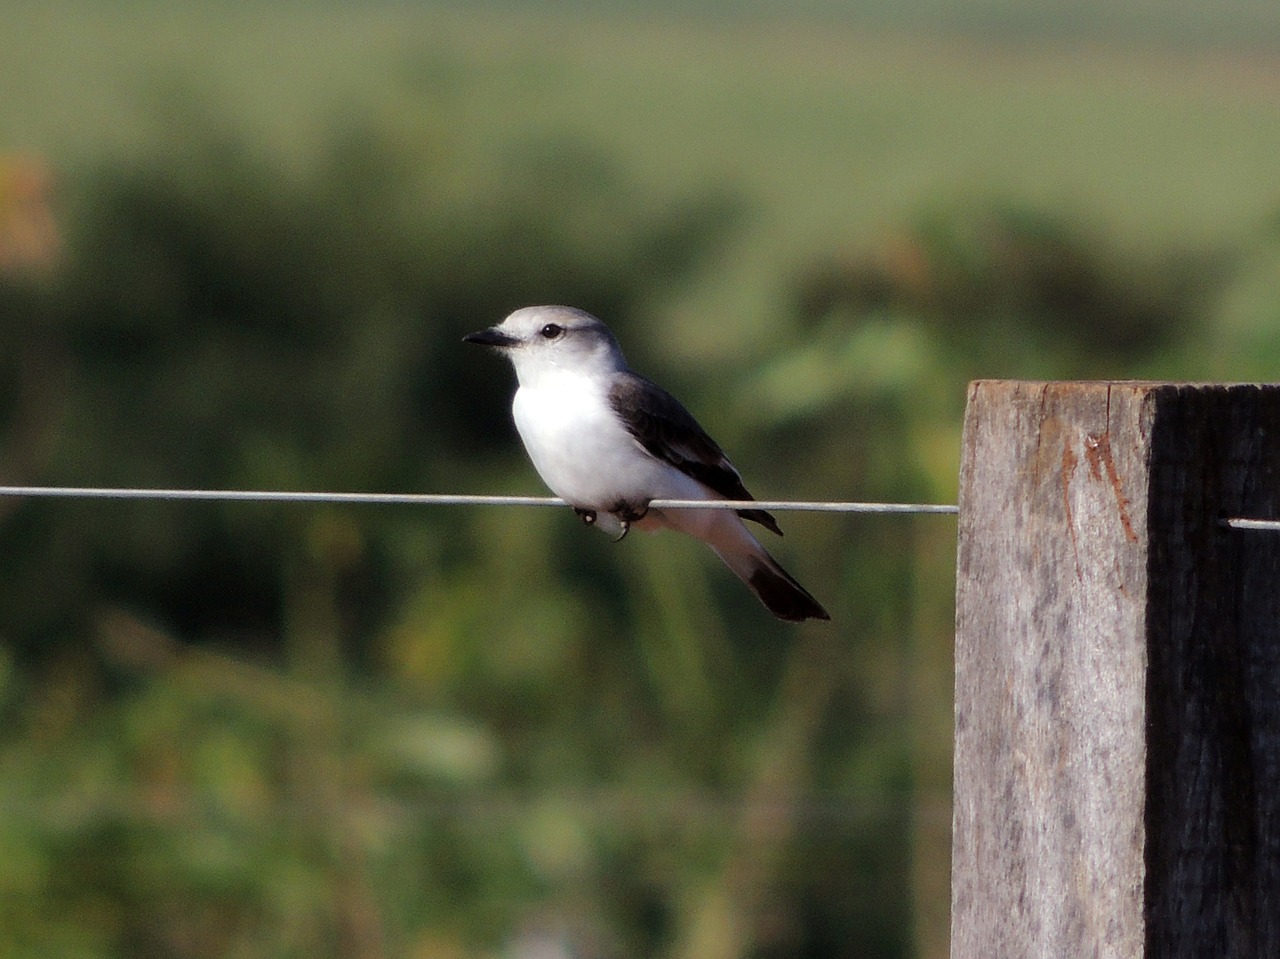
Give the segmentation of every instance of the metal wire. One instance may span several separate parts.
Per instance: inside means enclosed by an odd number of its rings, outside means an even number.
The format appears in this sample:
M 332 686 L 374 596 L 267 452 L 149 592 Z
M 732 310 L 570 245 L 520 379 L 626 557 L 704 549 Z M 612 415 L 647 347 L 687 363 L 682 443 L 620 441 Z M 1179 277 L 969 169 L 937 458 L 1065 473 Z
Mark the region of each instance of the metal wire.
M 565 506 L 565 501 L 555 497 L 460 494 L 368 493 L 308 491 L 177 489 L 24 486 L 0 486 L 0 497 L 32 497 L 86 499 L 243 501 L 391 505 L 530 506 Z M 953 504 L 932 504 L 766 500 L 696 500 L 654 499 L 648 506 L 663 509 L 702 508 L 721 509 L 754 509 L 851 513 L 918 514 L 957 514 L 959 508 Z
M 564 500 L 554 497 L 508 495 L 248 490 L 18 486 L 0 486 L 0 497 L 21 497 L 94 499 L 240 501 L 386 505 L 559 507 L 567 505 Z M 647 505 L 661 509 L 763 509 L 767 510 L 878 514 L 959 514 L 958 506 L 953 504 L 770 500 L 698 500 L 654 499 Z M 1246 530 L 1280 531 L 1280 519 L 1226 518 L 1219 522 L 1223 527 Z
M 1280 520 L 1237 518 L 1229 518 L 1221 521 L 1221 525 L 1231 528 L 1249 530 L 1280 531 Z

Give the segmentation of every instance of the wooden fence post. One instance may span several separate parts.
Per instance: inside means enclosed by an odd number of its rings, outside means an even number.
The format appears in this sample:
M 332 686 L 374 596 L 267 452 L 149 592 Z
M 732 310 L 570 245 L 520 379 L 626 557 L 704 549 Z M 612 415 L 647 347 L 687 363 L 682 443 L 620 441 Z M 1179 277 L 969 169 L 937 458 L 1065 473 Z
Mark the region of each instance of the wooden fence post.
M 971 385 L 963 439 L 957 580 L 955 776 L 952 899 L 952 959 L 1077 959 L 1081 957 L 1223 959 L 1280 957 L 1280 532 L 1232 530 L 1221 526 L 1223 516 L 1280 518 L 1280 387 L 1132 383 L 1037 383 L 989 381 Z

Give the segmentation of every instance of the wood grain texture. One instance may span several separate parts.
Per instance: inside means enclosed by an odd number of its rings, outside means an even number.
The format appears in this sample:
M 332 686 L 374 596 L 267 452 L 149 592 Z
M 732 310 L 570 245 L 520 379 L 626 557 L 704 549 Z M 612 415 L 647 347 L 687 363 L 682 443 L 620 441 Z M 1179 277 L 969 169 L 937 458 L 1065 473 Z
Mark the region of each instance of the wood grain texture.
M 1280 956 L 1280 535 L 1225 530 L 1217 521 L 1225 515 L 1280 516 L 1280 388 L 1195 386 L 1145 383 L 1051 383 L 981 382 L 971 386 L 962 457 L 957 585 L 955 795 L 953 834 L 952 956 L 956 959 L 997 956 Z
M 1242 387 L 1169 388 L 1154 393 L 1149 533 L 1147 725 L 1147 956 L 1280 957 L 1280 534 L 1226 530 L 1216 522 L 1223 516 L 1280 517 L 1280 388 Z

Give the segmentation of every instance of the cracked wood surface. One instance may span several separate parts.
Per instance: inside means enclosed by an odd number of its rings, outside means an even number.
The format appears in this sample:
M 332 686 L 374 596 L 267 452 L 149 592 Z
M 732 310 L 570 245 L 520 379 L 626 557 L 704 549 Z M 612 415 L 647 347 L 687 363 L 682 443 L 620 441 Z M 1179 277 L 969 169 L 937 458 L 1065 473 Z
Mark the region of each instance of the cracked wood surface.
M 996 956 L 1280 956 L 1280 535 L 1226 530 L 1217 521 L 1227 515 L 1280 517 L 1280 387 L 1130 383 L 1036 383 L 991 381 L 971 385 L 963 443 L 957 576 L 956 716 L 952 942 L 953 959 Z

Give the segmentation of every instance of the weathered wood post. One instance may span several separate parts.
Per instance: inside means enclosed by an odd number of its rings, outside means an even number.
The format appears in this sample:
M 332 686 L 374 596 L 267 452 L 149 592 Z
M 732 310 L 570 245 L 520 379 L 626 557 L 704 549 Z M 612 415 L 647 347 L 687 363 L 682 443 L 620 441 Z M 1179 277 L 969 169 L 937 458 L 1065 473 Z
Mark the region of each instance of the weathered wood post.
M 1280 518 L 1280 386 L 992 382 L 971 385 L 963 439 L 957 581 L 955 780 L 952 903 L 952 959 L 1077 959 L 1081 957 L 1223 959 L 1280 957 L 1280 533 L 1224 529 L 1222 517 Z

